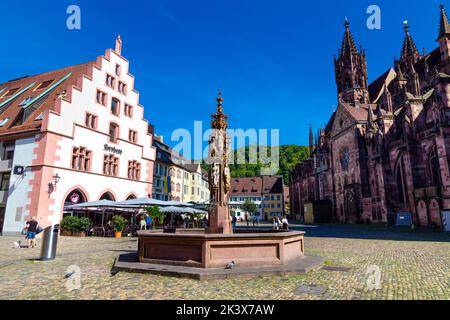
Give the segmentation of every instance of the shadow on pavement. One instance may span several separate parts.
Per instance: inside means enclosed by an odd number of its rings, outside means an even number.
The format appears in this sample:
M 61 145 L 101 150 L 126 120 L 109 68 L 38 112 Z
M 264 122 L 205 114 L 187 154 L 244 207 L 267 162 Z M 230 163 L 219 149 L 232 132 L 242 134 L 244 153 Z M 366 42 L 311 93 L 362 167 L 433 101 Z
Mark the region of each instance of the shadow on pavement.
M 384 240 L 413 241 L 450 242 L 450 233 L 438 230 L 420 229 L 413 230 L 405 227 L 370 225 L 350 225 L 328 224 L 306 225 L 295 224 L 290 226 L 290 230 L 302 231 L 306 232 L 305 237 L 312 237 L 337 238 L 363 239 Z M 253 227 L 245 227 L 249 229 Z M 237 227 L 238 229 L 244 227 Z M 269 229 L 271 227 L 265 227 Z

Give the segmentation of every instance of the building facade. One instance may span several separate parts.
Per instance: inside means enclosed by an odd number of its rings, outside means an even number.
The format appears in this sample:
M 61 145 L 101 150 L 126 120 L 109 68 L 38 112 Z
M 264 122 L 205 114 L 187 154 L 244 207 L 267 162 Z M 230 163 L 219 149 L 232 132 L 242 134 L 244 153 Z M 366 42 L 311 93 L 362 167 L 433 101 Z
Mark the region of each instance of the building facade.
M 153 141 L 153 145 L 156 150 L 156 159 L 154 169 L 153 194 L 153 198 L 161 200 L 173 200 L 187 202 L 206 203 L 210 198 L 210 194 L 208 182 L 208 176 L 206 171 L 202 169 L 200 164 L 193 163 L 174 152 L 168 145 L 164 143 L 162 137 L 158 136 Z
M 450 154 L 450 26 L 443 6 L 441 6 L 439 31 L 437 39 L 438 47 L 428 53 L 418 51 L 407 23 L 400 58 L 394 60 L 394 65 L 373 82 L 368 84 L 366 57 L 364 49 L 358 50 L 346 20 L 343 42 L 335 60 L 335 72 L 338 95 L 338 108 L 331 116 L 325 128 L 319 129 L 315 138 L 310 128 L 310 158 L 295 168 L 290 174 L 290 190 L 291 212 L 303 217 L 305 203 L 328 200 L 332 206 L 332 221 L 344 223 L 394 223 L 398 212 L 411 212 L 413 223 L 423 227 L 433 226 L 440 227 L 442 223 L 441 211 L 450 209 L 450 179 L 449 174 Z
M 283 177 L 281 176 L 262 176 L 259 177 L 231 178 L 231 189 L 229 199 L 229 204 L 238 218 L 242 218 L 245 213 L 242 209 L 242 205 L 247 201 L 255 203 L 258 212 L 255 212 L 260 219 L 268 221 L 275 216 L 282 216 L 286 213 L 284 199 L 285 199 Z
M 121 55 L 122 41 L 118 36 L 115 50 L 109 49 L 94 61 L 30 77 L 25 77 L 0 84 L 0 144 L 1 204 L 0 215 L 3 221 L 1 228 L 3 234 L 20 232 L 27 220 L 35 215 L 41 227 L 60 222 L 65 206 L 77 203 L 102 199 L 123 200 L 152 195 L 153 170 L 156 150 L 152 147 L 153 127 L 144 118 L 144 108 L 139 102 L 139 94 L 134 88 L 134 77 L 129 72 L 129 62 Z

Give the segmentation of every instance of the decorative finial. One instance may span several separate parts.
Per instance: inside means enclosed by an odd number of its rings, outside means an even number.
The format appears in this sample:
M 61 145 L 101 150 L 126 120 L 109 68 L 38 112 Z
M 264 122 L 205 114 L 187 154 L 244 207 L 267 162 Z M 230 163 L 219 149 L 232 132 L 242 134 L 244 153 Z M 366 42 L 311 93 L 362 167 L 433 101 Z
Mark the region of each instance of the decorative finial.
M 349 23 L 350 25 L 348 18 L 349 17 L 345 17 L 345 21 L 344 25 L 347 30 L 349 27 Z
M 403 21 L 405 33 L 407 34 L 409 33 L 409 29 L 408 20 L 404 20 L 406 21 Z
M 115 50 L 115 51 L 117 54 L 121 55 L 122 43 L 121 37 L 119 33 L 116 39 Z
M 223 100 L 221 91 L 219 89 L 218 94 L 218 96 L 216 100 L 217 100 L 217 105 L 218 107 L 222 107 Z

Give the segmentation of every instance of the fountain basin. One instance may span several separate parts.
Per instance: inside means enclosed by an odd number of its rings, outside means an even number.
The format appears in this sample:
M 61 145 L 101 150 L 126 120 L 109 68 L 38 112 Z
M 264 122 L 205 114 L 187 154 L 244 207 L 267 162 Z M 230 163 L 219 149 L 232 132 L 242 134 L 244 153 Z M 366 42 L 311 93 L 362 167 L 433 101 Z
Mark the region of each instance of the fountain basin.
M 296 231 L 276 231 L 268 229 L 236 229 L 234 234 L 208 234 L 202 229 L 176 229 L 175 233 L 165 233 L 161 231 L 138 231 L 138 258 L 140 263 L 161 264 L 201 268 L 223 268 L 227 263 L 234 261 L 237 266 L 252 266 L 265 267 L 286 265 L 304 258 L 304 232 Z

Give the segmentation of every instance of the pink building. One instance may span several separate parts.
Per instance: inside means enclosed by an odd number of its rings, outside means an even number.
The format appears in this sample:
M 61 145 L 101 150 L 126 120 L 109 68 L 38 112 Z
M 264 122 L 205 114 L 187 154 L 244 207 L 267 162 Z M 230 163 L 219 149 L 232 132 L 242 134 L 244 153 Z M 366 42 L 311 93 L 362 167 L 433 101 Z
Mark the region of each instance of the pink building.
M 121 200 L 152 195 L 153 166 L 155 158 L 155 150 L 152 146 L 153 128 L 144 118 L 144 108 L 139 103 L 139 93 L 134 90 L 134 77 L 129 72 L 129 63 L 121 54 L 122 41 L 118 36 L 115 50 L 109 49 L 94 61 L 29 77 L 24 77 L 0 84 L 0 176 L 1 180 L 0 201 L 0 226 L 3 234 L 20 232 L 26 220 L 35 215 L 40 225 L 46 226 L 61 219 L 65 205 L 102 199 Z
M 400 57 L 388 70 L 372 83 L 368 84 L 366 55 L 363 49 L 358 50 L 346 20 L 343 41 L 338 55 L 335 59 L 335 73 L 338 95 L 338 108 L 332 115 L 325 128 L 320 129 L 315 139 L 310 129 L 311 157 L 292 171 L 290 182 L 291 212 L 303 216 L 306 202 L 328 201 L 332 209 L 332 218 L 335 222 L 350 223 L 393 223 L 398 212 L 410 212 L 415 225 L 441 227 L 443 211 L 450 210 L 450 58 L 450 25 L 443 6 L 441 6 L 439 31 L 437 37 L 438 47 L 428 53 L 418 51 L 407 24 Z

